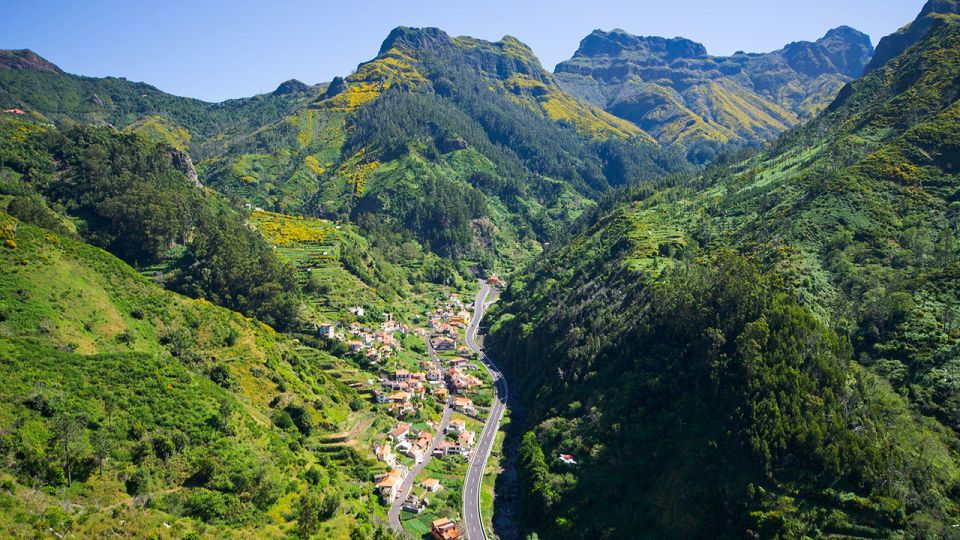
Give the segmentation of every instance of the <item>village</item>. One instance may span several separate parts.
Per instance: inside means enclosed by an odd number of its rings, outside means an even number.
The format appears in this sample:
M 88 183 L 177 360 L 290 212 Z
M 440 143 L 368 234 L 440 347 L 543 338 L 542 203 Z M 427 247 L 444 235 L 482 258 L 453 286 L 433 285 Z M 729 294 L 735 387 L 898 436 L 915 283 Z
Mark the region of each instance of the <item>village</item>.
M 492 382 L 462 339 L 472 315 L 456 293 L 451 293 L 414 319 L 424 324 L 415 327 L 396 321 L 390 313 L 378 324 L 366 324 L 356 321 L 341 326 L 331 323 L 317 325 L 320 337 L 345 343 L 350 353 L 369 371 L 379 375 L 363 385 L 370 392 L 370 399 L 396 422 L 373 436 L 371 450 L 384 469 L 371 479 L 382 503 L 410 529 L 440 540 L 453 540 L 461 537 L 461 529 L 455 518 L 459 511 L 459 504 L 445 504 L 445 489 L 461 490 L 463 474 L 486 417 L 486 408 L 492 398 Z M 349 313 L 358 319 L 366 317 L 365 308 L 358 306 L 350 308 Z M 404 343 L 416 345 L 416 350 L 404 347 Z

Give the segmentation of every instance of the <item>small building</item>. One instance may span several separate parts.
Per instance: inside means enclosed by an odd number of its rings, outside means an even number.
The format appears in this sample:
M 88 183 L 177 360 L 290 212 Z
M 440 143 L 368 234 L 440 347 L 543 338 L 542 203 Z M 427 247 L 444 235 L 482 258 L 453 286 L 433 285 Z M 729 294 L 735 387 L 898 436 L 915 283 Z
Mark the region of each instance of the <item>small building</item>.
M 463 413 L 472 415 L 476 413 L 476 410 L 471 399 L 459 396 L 454 399 L 453 408 L 458 411 Z
M 393 441 L 397 442 L 404 441 L 410 433 L 410 426 L 405 423 L 400 423 L 388 434 L 388 438 Z
M 404 510 L 418 514 L 425 510 L 429 503 L 429 500 L 425 497 L 422 499 L 412 494 L 410 494 L 404 501 L 401 508 Z
M 329 339 L 335 339 L 335 334 L 336 326 L 331 323 L 323 323 L 318 326 L 317 335 L 322 338 Z
M 474 444 L 475 436 L 475 432 L 471 431 L 463 431 L 458 437 L 458 443 L 461 447 L 466 448 L 471 448 Z
M 388 401 L 395 403 L 400 403 L 408 401 L 412 397 L 411 393 L 404 391 L 400 391 L 389 394 Z
M 566 465 L 573 466 L 577 465 L 577 462 L 571 454 L 559 454 L 559 460 Z
M 376 458 L 380 461 L 391 465 L 395 464 L 396 457 L 392 449 L 389 444 L 383 444 L 381 445 L 377 445 L 374 447 L 374 451 Z
M 447 337 L 439 337 L 434 339 L 432 343 L 434 349 L 440 351 L 445 351 L 454 350 L 456 345 L 456 341 Z
M 459 540 L 460 536 L 460 530 L 456 523 L 448 518 L 442 518 L 436 520 L 431 523 L 431 535 L 434 540 Z
M 430 492 L 436 492 L 440 491 L 443 487 L 438 479 L 432 478 L 428 478 L 421 481 L 421 486 L 425 489 Z
M 406 477 L 406 469 L 402 467 L 394 467 L 387 473 L 379 475 L 375 478 L 376 482 L 376 487 L 382 498 L 385 502 L 389 503 L 393 501 L 399 493 L 399 489 Z
M 458 419 L 452 419 L 445 430 L 449 433 L 455 433 L 459 435 L 465 431 L 466 431 L 466 421 Z

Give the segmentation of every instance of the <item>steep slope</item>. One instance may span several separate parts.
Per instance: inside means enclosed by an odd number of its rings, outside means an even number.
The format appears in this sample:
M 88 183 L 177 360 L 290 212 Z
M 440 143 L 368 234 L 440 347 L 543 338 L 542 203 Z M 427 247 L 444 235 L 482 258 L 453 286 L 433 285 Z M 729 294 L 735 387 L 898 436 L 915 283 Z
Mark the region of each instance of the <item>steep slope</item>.
M 640 126 L 664 145 L 679 145 L 689 150 L 732 143 L 765 141 L 797 123 L 800 117 L 812 115 L 826 106 L 843 84 L 860 74 L 874 50 L 867 36 L 849 27 L 841 27 L 830 31 L 817 42 L 794 42 L 780 50 L 764 54 L 738 53 L 730 57 L 709 56 L 703 45 L 684 38 L 637 37 L 620 30 L 609 32 L 597 30 L 583 40 L 573 58 L 556 66 L 556 77 L 564 89 Z
M 163 290 L 113 256 L 76 240 L 17 220 L 0 211 L 0 268 L 0 369 L 4 382 L 0 395 L 0 450 L 6 467 L 0 475 L 0 526 L 6 537 L 23 538 L 51 534 L 67 537 L 268 537 L 307 536 L 319 530 L 323 538 L 373 537 L 382 512 L 366 481 L 372 463 L 349 447 L 335 454 L 317 445 L 326 435 L 348 428 L 357 412 L 368 414 L 356 392 L 323 371 L 343 362 L 323 352 L 303 347 L 258 322 L 200 300 L 191 300 Z M 303 501 L 323 501 L 319 511 Z
M 804 127 L 787 132 L 766 153 L 744 152 L 719 162 L 697 178 L 658 192 L 641 185 L 606 201 L 567 243 L 547 253 L 505 291 L 490 340 L 495 356 L 518 382 L 531 430 L 521 445 L 521 469 L 527 526 L 557 538 L 612 537 L 627 530 L 655 537 L 951 537 L 960 514 L 958 375 L 957 276 L 960 253 L 956 245 L 960 151 L 960 26 L 943 23 L 883 68 L 847 85 L 826 111 Z M 571 468 L 555 457 L 571 453 L 580 464 Z
M 63 131 L 27 115 L 5 114 L 0 116 L 0 199 L 11 214 L 42 226 L 76 234 L 141 268 L 152 268 L 170 288 L 197 297 L 203 297 L 285 329 L 295 326 L 298 308 L 297 289 L 290 272 L 257 233 L 246 227 L 244 217 L 219 194 L 202 188 L 188 156 L 175 148 L 103 127 L 76 126 Z

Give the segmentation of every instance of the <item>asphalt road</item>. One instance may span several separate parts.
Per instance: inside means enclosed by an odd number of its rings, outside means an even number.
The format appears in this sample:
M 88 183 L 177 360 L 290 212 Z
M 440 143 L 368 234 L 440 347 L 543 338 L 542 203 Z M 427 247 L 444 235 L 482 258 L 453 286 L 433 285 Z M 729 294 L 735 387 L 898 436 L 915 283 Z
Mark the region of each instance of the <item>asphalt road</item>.
M 479 355 L 480 360 L 493 379 L 495 391 L 489 415 L 477 445 L 472 455 L 465 479 L 463 494 L 463 521 L 468 540 L 486 540 L 487 536 L 483 526 L 480 509 L 480 491 L 484 470 L 493 446 L 506 405 L 509 390 L 502 374 L 493 363 L 489 356 L 484 353 L 476 342 L 476 335 L 486 307 L 485 303 L 491 287 L 484 281 L 480 281 L 481 287 L 475 301 L 474 313 L 466 332 L 465 339 L 467 346 Z

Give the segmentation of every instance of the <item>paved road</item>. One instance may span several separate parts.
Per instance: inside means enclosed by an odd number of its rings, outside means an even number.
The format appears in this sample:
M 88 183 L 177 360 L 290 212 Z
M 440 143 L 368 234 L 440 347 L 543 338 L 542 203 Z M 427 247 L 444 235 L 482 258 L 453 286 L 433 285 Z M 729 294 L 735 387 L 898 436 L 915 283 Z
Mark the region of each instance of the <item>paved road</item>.
M 453 396 L 450 396 L 445 404 L 442 414 L 441 421 L 434 438 L 431 442 L 423 462 L 419 464 L 415 464 L 402 484 L 402 490 L 392 504 L 388 514 L 388 519 L 392 528 L 398 532 L 403 533 L 404 529 L 399 518 L 402 508 L 402 504 L 413 487 L 417 476 L 432 458 L 432 452 L 440 441 L 443 440 L 446 429 L 452 417 L 452 410 Z M 432 358 L 436 361 L 436 354 L 427 338 L 424 338 L 426 342 L 428 350 Z
M 479 440 L 472 455 L 464 483 L 463 498 L 463 521 L 468 540 L 487 540 L 480 512 L 480 491 L 484 470 L 493 446 L 506 405 L 508 389 L 502 374 L 476 343 L 476 335 L 486 307 L 485 303 L 491 288 L 485 281 L 480 281 L 481 288 L 476 297 L 473 316 L 465 334 L 465 342 L 480 358 L 483 364 L 493 379 L 495 392 L 491 406 L 490 413 Z

